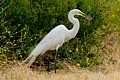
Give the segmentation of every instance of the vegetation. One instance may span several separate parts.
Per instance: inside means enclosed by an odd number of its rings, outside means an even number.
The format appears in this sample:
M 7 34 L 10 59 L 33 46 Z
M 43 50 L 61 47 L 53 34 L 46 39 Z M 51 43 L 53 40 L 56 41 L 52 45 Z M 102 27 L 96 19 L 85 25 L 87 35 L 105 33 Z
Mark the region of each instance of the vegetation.
M 61 60 L 65 59 L 66 60 L 70 63 L 75 64 L 79 64 L 80 67 L 85 67 L 102 64 L 104 62 L 104 58 L 101 56 L 101 52 L 107 54 L 111 53 L 108 51 L 107 53 L 105 45 L 103 41 L 107 35 L 114 31 L 120 31 L 120 28 L 118 27 L 120 18 L 119 13 L 120 15 L 119 3 L 118 5 L 117 1 L 111 0 L 51 0 L 3 0 L 1 1 L 0 2 L 0 51 L 0 60 L 8 60 L 15 61 L 19 60 L 23 60 L 28 56 L 31 49 L 33 49 L 36 44 L 52 29 L 56 26 L 60 24 L 62 24 L 66 25 L 68 29 L 71 29 L 72 27 L 71 23 L 68 20 L 67 16 L 69 11 L 74 8 L 77 8 L 92 17 L 92 21 L 90 22 L 83 18 L 79 17 L 78 18 L 81 24 L 80 30 L 75 39 L 69 41 L 62 46 L 59 50 L 59 55 L 58 55 Z M 60 63 L 59 62 L 58 66 L 62 67 Z M 118 41 L 120 41 L 120 39 L 118 36 Z
M 58 70 L 56 75 L 55 73 L 51 71 L 50 73 L 42 72 L 40 71 L 38 72 L 39 69 L 36 70 L 38 71 L 32 71 L 31 69 L 24 66 L 11 66 L 13 67 L 6 69 L 8 70 L 4 70 L 2 73 L 0 70 L 0 79 L 3 80 L 29 80 L 27 79 L 32 80 L 119 80 L 120 78 L 119 64 L 117 65 L 107 66 L 107 70 L 103 69 L 102 71 L 95 71 L 95 69 L 92 70 L 94 71 L 90 71 L 87 69 L 80 69 L 72 67 L 71 71 L 65 70 Z

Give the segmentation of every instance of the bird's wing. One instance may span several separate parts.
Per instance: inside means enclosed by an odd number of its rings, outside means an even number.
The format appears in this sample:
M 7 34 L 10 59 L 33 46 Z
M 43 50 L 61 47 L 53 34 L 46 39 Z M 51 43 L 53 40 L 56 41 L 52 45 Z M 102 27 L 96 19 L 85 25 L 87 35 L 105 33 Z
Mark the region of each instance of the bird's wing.
M 56 27 L 49 32 L 43 39 L 42 41 L 41 39 L 40 45 L 43 45 L 45 49 L 47 46 L 47 49 L 54 49 L 57 45 L 61 45 L 60 46 L 64 43 L 67 31 L 68 31 L 66 27 L 64 25 L 60 25 Z
M 49 50 L 53 50 L 57 48 L 57 46 L 61 47 L 65 40 L 66 34 L 68 30 L 67 29 L 64 25 L 60 25 L 56 27 L 49 32 L 40 42 L 40 43 L 37 44 L 37 45 L 33 50 L 31 54 L 34 55 L 43 54 L 43 52 L 45 52 Z

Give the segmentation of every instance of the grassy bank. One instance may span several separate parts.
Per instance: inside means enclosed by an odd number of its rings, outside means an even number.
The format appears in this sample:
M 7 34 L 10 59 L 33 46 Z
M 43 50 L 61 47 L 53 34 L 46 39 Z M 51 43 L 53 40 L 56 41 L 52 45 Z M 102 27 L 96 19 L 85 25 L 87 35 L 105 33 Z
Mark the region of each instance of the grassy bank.
M 119 68 L 120 64 L 120 51 L 119 46 L 116 41 L 118 33 L 115 32 L 111 34 L 106 38 L 105 42 L 104 40 L 106 46 L 107 46 L 110 51 L 111 49 L 111 54 L 106 54 L 106 56 L 103 52 L 102 54 L 106 60 L 107 61 L 102 64 L 103 65 L 91 67 L 85 68 L 77 68 L 76 66 L 72 66 L 68 64 L 67 67 L 67 68 L 61 70 L 57 70 L 57 74 L 54 73 L 54 71 L 52 71 L 48 73 L 45 71 L 41 71 L 41 68 L 34 69 L 32 68 L 28 68 L 24 65 L 20 65 L 22 64 L 20 63 L 13 65 L 9 65 L 5 67 L 7 68 L 1 68 L 0 71 L 0 80 L 119 80 L 120 78 L 120 66 Z M 114 60 L 115 60 L 118 62 L 113 64 Z M 112 56 L 112 60 L 111 58 Z
M 15 66 L 12 68 L 6 69 L 8 70 L 2 71 L 0 73 L 0 80 L 119 80 L 120 78 L 120 71 L 118 69 L 120 68 L 118 67 L 119 65 L 118 63 L 117 65 L 107 66 L 107 68 L 103 68 L 103 71 L 102 68 L 96 69 L 95 68 L 90 70 L 91 69 L 78 69 L 80 70 L 76 69 L 78 68 L 72 67 L 71 66 L 72 70 L 68 69 L 70 70 L 66 69 L 68 70 L 58 70 L 57 73 L 56 75 L 52 70 L 50 73 L 42 72 L 34 71 L 33 69 L 33 71 L 30 69 L 24 66 Z

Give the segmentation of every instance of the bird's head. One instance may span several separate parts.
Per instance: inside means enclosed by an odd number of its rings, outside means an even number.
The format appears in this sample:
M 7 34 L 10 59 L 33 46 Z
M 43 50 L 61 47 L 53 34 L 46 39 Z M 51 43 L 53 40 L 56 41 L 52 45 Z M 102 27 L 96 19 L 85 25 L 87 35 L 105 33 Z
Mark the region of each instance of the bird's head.
M 89 16 L 88 16 L 84 13 L 78 9 L 74 9 L 69 12 L 72 13 L 74 15 L 79 15 L 83 17 L 84 17 L 90 21 L 93 19 Z

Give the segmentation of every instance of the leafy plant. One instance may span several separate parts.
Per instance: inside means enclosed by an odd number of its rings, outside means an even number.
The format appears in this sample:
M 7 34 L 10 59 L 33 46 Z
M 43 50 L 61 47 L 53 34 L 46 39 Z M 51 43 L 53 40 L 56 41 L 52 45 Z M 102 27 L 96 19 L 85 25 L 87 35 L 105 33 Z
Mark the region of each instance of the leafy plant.
M 52 29 L 57 25 L 62 24 L 67 25 L 67 28 L 70 29 L 72 28 L 71 24 L 68 20 L 67 16 L 69 11 L 74 8 L 77 8 L 92 17 L 92 21 L 90 22 L 85 19 L 76 16 L 79 20 L 81 24 L 80 30 L 79 31 L 75 39 L 73 39 L 64 44 L 60 49 L 59 47 L 59 52 L 58 57 L 62 59 L 67 59 L 69 63 L 75 64 L 80 63 L 80 67 L 85 67 L 102 64 L 104 60 L 101 56 L 101 50 L 105 49 L 105 45 L 101 44 L 104 39 L 107 35 L 107 34 L 111 33 L 113 29 L 110 28 L 111 26 L 109 22 L 108 18 L 110 15 L 111 4 L 116 2 L 112 0 L 51 0 L 3 0 L 0 4 L 0 55 L 0 60 L 15 60 L 13 61 L 21 60 L 25 59 L 30 51 L 29 50 L 33 49 L 38 42 Z M 112 22 L 112 21 L 113 20 L 109 21 Z

